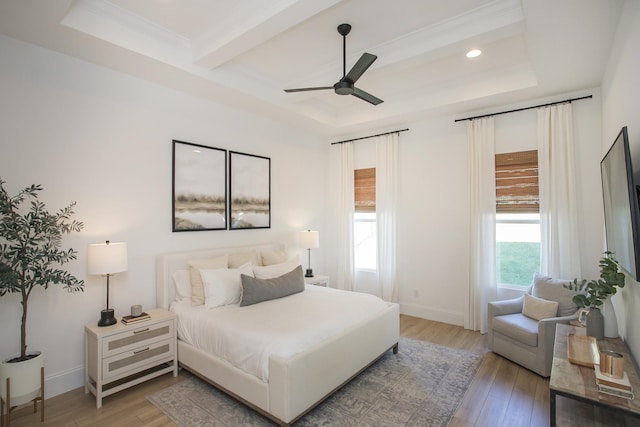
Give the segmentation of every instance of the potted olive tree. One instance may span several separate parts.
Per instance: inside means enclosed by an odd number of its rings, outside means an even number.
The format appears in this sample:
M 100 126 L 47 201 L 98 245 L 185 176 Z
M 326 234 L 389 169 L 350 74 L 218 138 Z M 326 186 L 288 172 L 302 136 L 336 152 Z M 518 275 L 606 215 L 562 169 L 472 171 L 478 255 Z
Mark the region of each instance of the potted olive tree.
M 31 185 L 10 197 L 4 186 L 5 181 L 0 178 L 0 297 L 14 292 L 20 294 L 19 300 L 22 307 L 20 334 L 20 353 L 0 361 L 0 394 L 6 402 L 6 378 L 10 378 L 11 398 L 11 406 L 21 405 L 36 398 L 41 388 L 41 369 L 44 365 L 44 357 L 40 351 L 27 352 L 26 330 L 29 298 L 34 289 L 40 287 L 46 289 L 55 284 L 62 285 L 69 291 L 83 291 L 85 283 L 61 268 L 63 264 L 76 259 L 76 251 L 60 249 L 63 235 L 79 231 L 84 227 L 82 222 L 72 220 L 74 202 L 55 213 L 49 213 L 44 203 L 38 200 L 38 194 L 43 188 L 39 185 Z
M 604 338 L 604 320 L 600 308 L 608 298 L 617 293 L 617 288 L 623 288 L 625 284 L 625 275 L 619 271 L 617 263 L 611 252 L 604 252 L 605 256 L 599 261 L 600 273 L 600 279 L 591 281 L 574 279 L 572 283 L 564 285 L 566 288 L 580 292 L 572 298 L 578 307 L 584 308 L 588 308 L 587 321 L 587 335 L 602 339 Z

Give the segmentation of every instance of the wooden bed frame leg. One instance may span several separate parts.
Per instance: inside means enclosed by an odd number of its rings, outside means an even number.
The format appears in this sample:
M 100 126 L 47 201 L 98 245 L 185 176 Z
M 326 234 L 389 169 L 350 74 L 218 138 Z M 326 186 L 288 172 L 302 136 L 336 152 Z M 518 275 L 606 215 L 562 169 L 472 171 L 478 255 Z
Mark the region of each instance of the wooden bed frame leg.
M 399 343 L 396 343 L 393 347 L 393 354 L 398 354 L 399 348 Z

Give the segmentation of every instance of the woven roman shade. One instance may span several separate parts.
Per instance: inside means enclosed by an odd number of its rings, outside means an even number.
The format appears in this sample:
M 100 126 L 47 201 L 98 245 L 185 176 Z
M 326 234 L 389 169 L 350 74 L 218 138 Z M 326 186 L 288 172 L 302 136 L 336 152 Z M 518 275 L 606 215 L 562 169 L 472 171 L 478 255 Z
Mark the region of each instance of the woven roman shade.
M 354 171 L 355 210 L 355 212 L 376 212 L 376 168 L 368 168 L 366 169 L 358 169 Z
M 539 205 L 538 170 L 537 150 L 499 154 L 495 155 L 496 179 L 496 213 L 539 213 Z

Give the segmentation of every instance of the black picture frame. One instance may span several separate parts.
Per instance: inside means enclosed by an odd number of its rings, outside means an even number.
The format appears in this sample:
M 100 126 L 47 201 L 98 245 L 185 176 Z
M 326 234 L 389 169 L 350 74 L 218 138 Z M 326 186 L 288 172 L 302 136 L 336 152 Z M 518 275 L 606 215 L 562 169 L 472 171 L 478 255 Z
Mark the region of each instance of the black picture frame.
M 173 140 L 172 149 L 173 166 L 172 173 L 172 232 L 190 231 L 227 230 L 227 150 L 177 140 Z
M 270 228 L 271 224 L 270 205 L 270 191 L 271 187 L 270 174 L 270 158 L 241 152 L 229 151 L 230 183 L 230 204 L 228 225 L 230 230 Z

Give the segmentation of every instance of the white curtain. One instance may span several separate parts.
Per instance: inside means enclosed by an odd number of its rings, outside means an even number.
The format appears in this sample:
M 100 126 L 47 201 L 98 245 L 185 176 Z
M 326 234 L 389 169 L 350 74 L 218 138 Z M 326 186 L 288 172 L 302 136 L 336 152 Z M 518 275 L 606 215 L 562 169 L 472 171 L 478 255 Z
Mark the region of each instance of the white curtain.
M 469 285 L 466 297 L 466 306 L 464 324 L 465 329 L 479 330 L 483 333 L 487 332 L 487 310 L 488 302 L 497 299 L 495 240 L 495 214 L 496 210 L 495 181 L 495 148 L 494 125 L 493 117 L 469 121 L 468 128 L 470 203 L 469 230 Z
M 541 273 L 555 278 L 568 279 L 581 276 L 580 255 L 576 199 L 572 110 L 572 105 L 568 103 L 538 109 L 538 154 L 541 236 Z
M 353 143 L 343 143 L 331 146 L 332 175 L 335 184 L 331 186 L 331 203 L 332 209 L 330 209 L 331 238 L 333 249 L 331 257 L 337 283 L 336 288 L 354 291 L 354 277 L 355 271 L 354 266 L 353 243 L 354 197 L 354 174 Z
M 397 132 L 376 138 L 376 211 L 377 233 L 377 259 L 378 281 L 381 290 L 382 298 L 386 301 L 397 302 L 396 269 L 396 218 L 397 196 L 397 150 L 399 136 Z

